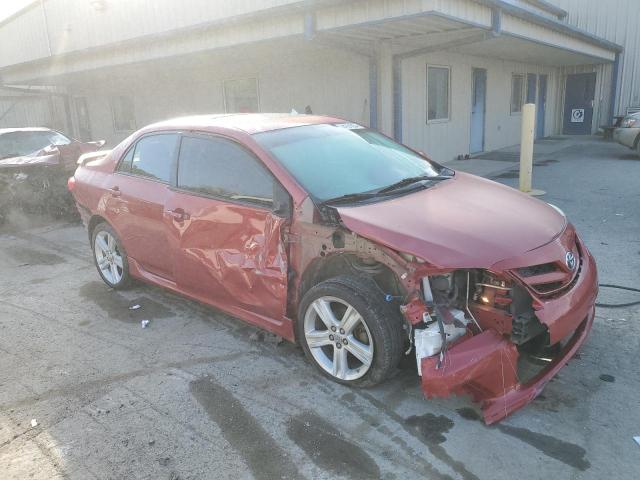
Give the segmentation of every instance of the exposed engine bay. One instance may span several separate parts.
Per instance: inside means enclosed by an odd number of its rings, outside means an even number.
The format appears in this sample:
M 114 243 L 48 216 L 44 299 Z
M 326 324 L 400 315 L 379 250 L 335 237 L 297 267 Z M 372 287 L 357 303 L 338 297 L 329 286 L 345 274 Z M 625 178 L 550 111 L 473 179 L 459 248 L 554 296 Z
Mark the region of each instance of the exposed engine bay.
M 422 278 L 422 294 L 427 308 L 423 315 L 423 322 L 414 325 L 413 340 L 415 344 L 419 373 L 422 358 L 439 354 L 441 363 L 447 348 L 463 337 L 481 333 L 485 330 L 491 329 L 504 336 L 509 336 L 514 345 L 522 345 L 534 339 L 540 344 L 546 344 L 548 340 L 545 335 L 546 330 L 535 315 L 532 305 L 532 299 L 526 290 L 510 279 L 505 279 L 485 270 L 460 270 L 449 273 Z

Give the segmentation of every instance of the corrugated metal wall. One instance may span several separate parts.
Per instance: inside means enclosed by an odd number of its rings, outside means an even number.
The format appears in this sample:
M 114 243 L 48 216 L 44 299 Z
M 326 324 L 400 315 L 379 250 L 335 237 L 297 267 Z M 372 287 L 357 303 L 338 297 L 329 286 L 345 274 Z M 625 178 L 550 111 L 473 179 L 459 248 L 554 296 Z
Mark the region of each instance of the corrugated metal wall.
M 627 107 L 640 106 L 640 0 L 551 0 L 555 4 L 569 12 L 566 22 L 588 31 L 593 34 L 624 46 L 624 51 L 621 56 L 616 104 L 616 114 L 624 114 Z

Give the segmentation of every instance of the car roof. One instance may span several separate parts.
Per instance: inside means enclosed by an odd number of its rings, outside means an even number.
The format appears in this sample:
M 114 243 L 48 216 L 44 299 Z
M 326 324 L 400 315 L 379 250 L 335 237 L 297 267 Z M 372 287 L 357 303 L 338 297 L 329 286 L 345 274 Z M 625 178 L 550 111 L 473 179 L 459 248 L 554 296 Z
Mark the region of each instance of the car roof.
M 48 131 L 52 131 L 51 129 L 43 127 L 17 127 L 13 128 L 0 128 L 0 135 L 8 133 L 19 132 L 31 132 Z
M 281 129 L 315 124 L 332 123 L 342 123 L 346 121 L 336 117 L 290 113 L 249 113 L 247 114 L 233 114 L 201 115 L 176 118 L 149 125 L 147 129 L 155 130 L 164 129 L 183 129 L 218 130 L 222 129 L 239 130 L 248 134 L 252 134 Z

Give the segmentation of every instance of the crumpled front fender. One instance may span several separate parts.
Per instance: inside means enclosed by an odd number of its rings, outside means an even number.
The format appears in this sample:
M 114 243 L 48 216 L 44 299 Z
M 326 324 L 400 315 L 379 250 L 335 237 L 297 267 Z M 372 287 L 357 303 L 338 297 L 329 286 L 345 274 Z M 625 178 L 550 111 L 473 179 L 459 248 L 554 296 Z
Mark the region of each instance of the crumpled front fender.
M 469 394 L 475 402 L 480 402 L 486 424 L 491 424 L 504 418 L 533 400 L 543 389 L 546 384 L 575 354 L 580 347 L 586 340 L 593 323 L 595 310 L 593 306 L 560 353 L 546 368 L 525 384 L 519 383 L 517 371 L 518 352 L 516 346 L 493 330 L 487 330 L 469 339 L 455 345 L 448 350 L 439 369 L 437 356 L 423 358 L 421 363 L 422 379 L 422 390 L 427 398 L 449 396 L 453 394 Z

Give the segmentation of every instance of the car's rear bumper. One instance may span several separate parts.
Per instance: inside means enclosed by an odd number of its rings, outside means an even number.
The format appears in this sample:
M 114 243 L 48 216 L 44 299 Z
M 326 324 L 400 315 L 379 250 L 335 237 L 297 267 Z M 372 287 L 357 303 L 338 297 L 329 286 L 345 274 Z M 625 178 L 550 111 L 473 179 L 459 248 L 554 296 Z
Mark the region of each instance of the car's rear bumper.
M 481 402 L 486 424 L 491 424 L 501 419 L 530 402 L 540 393 L 546 384 L 573 356 L 585 341 L 592 326 L 595 313 L 595 300 L 597 293 L 597 273 L 594 259 L 583 246 L 582 269 L 575 285 L 565 294 L 558 298 L 546 301 L 536 313 L 542 323 L 547 324 L 553 344 L 571 336 L 547 367 L 526 383 L 520 383 L 518 376 L 518 350 L 508 337 L 502 336 L 493 330 L 487 330 L 470 338 L 458 342 L 447 351 L 441 366 L 437 368 L 439 357 L 429 357 L 421 359 L 422 389 L 426 397 L 445 397 L 454 394 L 469 394 L 474 401 Z
M 613 139 L 617 142 L 630 148 L 634 148 L 636 139 L 640 133 L 640 128 L 616 128 L 613 133 Z

